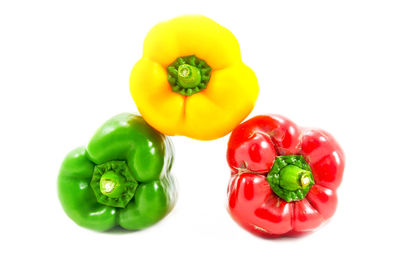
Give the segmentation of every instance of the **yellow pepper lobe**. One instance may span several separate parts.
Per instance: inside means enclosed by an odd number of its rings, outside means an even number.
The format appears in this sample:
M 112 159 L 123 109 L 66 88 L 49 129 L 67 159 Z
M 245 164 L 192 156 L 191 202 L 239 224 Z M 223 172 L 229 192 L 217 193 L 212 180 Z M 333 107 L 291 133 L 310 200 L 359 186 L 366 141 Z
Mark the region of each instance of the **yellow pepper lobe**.
M 202 140 L 209 140 L 218 138 L 227 134 L 237 126 L 253 109 L 259 90 L 255 73 L 241 61 L 239 45 L 233 34 L 228 30 L 207 17 L 201 16 L 182 16 L 160 23 L 150 30 L 144 41 L 143 56 L 132 70 L 130 80 L 130 91 L 139 111 L 147 122 L 154 128 L 167 135 L 181 135 Z

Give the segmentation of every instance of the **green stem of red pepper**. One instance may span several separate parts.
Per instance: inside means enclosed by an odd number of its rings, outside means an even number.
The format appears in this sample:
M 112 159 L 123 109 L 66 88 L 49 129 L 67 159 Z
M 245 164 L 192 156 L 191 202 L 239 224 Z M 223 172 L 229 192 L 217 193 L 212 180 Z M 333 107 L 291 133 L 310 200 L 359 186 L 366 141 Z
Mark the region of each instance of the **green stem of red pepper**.
M 307 187 L 310 183 L 311 177 L 311 172 L 298 167 L 294 165 L 288 165 L 281 169 L 280 174 L 280 186 L 285 189 L 291 191 L 295 191 L 299 189 Z
M 276 157 L 274 164 L 267 176 L 267 180 L 271 188 L 277 196 L 284 200 L 288 202 L 294 201 L 298 201 L 304 199 L 309 191 L 314 182 L 313 176 L 310 168 L 308 164 L 305 160 L 302 155 L 290 155 L 286 156 L 280 156 Z

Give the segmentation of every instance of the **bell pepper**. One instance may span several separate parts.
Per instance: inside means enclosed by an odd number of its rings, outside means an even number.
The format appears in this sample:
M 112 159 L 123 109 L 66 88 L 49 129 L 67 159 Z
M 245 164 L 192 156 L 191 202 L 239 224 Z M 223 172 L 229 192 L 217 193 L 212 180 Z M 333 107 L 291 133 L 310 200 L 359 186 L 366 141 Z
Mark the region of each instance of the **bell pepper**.
M 227 134 L 249 114 L 255 105 L 259 89 L 256 77 L 253 71 L 242 62 L 238 42 L 232 33 L 209 18 L 202 16 L 182 16 L 160 23 L 151 29 L 144 40 L 142 57 L 133 67 L 130 77 L 130 91 L 140 113 L 151 126 L 163 133 L 169 135 L 181 135 L 200 140 L 209 140 L 218 138 Z
M 58 178 L 58 186 L 59 198 L 66 213 L 78 225 L 95 230 L 104 231 L 119 225 L 127 230 L 136 230 L 145 228 L 161 220 L 173 207 L 176 195 L 174 179 L 170 173 L 171 166 L 173 161 L 173 146 L 167 137 L 153 129 L 139 116 L 124 113 L 111 118 L 100 127 L 91 139 L 87 147 L 79 147 L 70 152 L 63 161 Z
M 228 142 L 227 159 L 232 175 L 228 188 L 228 210 L 236 222 L 249 231 L 260 236 L 269 237 L 302 235 L 315 229 L 325 222 L 334 214 L 337 204 L 336 190 L 341 182 L 344 169 L 344 154 L 339 145 L 331 135 L 323 130 L 298 127 L 295 123 L 280 115 L 268 115 L 264 116 L 257 116 L 239 125 L 232 133 Z

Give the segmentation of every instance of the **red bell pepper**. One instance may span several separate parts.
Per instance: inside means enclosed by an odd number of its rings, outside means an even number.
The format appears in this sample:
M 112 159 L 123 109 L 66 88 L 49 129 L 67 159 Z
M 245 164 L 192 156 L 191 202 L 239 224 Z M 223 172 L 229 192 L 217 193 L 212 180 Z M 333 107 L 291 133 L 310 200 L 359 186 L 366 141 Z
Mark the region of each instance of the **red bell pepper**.
M 265 116 L 257 116 L 241 124 L 232 132 L 228 144 L 227 158 L 232 174 L 228 189 L 228 210 L 233 218 L 242 226 L 250 232 L 267 237 L 302 235 L 315 229 L 334 214 L 337 204 L 336 190 L 341 182 L 344 169 L 344 153 L 338 144 L 330 134 L 322 130 L 317 129 L 301 128 L 287 118 L 277 115 L 269 115 Z

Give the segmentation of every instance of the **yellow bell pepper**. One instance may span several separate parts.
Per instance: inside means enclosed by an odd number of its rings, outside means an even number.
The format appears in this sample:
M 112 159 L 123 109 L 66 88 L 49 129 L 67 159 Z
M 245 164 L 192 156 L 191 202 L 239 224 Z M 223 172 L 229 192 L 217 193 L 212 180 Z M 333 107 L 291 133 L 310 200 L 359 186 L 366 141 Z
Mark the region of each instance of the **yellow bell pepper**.
M 252 110 L 258 95 L 259 88 L 255 73 L 241 61 L 239 44 L 232 33 L 209 18 L 202 16 L 182 16 L 158 24 L 150 30 L 144 41 L 143 50 L 143 56 L 133 67 L 130 78 L 130 91 L 140 113 L 149 124 L 160 132 L 169 135 L 181 135 L 201 140 L 209 140 L 221 137 L 232 131 Z

